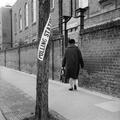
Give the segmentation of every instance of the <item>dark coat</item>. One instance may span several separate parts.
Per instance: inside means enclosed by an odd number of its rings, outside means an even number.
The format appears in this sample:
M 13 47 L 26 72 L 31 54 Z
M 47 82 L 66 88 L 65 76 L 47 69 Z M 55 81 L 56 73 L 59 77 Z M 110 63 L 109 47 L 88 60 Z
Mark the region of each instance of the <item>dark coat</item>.
M 73 78 L 73 79 L 77 79 L 78 77 L 80 67 L 80 65 L 82 69 L 84 66 L 84 65 L 81 53 L 78 47 L 74 45 L 69 46 L 67 49 L 66 49 L 64 57 L 62 63 L 62 67 L 65 67 L 65 75 L 66 79 Z

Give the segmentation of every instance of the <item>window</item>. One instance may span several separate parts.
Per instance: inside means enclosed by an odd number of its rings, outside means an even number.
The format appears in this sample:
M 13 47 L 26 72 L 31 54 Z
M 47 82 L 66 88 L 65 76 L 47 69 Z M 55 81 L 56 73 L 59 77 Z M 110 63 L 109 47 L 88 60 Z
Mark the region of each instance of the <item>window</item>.
M 36 0 L 32 0 L 32 22 L 35 23 L 36 21 Z
M 16 35 L 17 32 L 17 14 L 15 12 L 14 17 L 14 31 Z
M 28 3 L 25 3 L 25 27 L 29 26 L 28 25 Z
M 19 30 L 22 30 L 22 10 L 20 8 L 19 13 Z

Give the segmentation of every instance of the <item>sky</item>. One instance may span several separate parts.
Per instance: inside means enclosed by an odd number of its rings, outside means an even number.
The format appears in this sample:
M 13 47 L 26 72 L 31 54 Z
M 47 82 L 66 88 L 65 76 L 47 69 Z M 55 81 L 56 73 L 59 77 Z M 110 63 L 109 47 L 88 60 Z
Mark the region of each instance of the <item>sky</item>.
M 2 7 L 6 5 L 12 5 L 18 0 L 0 0 L 0 7 Z
M 0 0 L 0 7 L 2 7 L 6 5 L 12 5 L 18 0 Z M 82 4 L 82 8 L 83 7 L 87 6 L 85 5 L 88 4 L 88 0 L 81 0 Z

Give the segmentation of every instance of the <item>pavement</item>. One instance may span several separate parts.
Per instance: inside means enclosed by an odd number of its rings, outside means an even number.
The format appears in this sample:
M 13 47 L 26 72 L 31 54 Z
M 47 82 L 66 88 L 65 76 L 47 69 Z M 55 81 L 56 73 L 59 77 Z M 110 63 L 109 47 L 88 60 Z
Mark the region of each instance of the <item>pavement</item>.
M 51 80 L 49 80 L 49 104 L 48 102 L 49 106 L 50 111 L 51 111 L 62 120 L 120 120 L 120 99 L 110 96 L 95 92 L 96 91 L 91 91 L 78 87 L 78 91 L 68 91 L 69 85 L 70 84 L 64 84 L 60 82 Z M 35 113 L 35 109 L 36 89 L 36 76 L 31 74 L 29 74 L 11 69 L 3 67 L 0 67 L 0 116 L 0 120 L 7 120 L 5 119 L 12 120 L 22 120 L 23 118 L 28 117 L 34 114 Z

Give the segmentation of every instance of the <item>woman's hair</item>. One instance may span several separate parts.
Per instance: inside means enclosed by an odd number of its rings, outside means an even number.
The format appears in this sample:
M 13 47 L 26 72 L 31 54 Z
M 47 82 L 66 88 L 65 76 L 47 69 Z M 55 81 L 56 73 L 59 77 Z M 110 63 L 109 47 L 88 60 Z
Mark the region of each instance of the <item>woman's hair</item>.
M 73 39 L 69 39 L 69 44 L 75 44 L 75 40 Z

